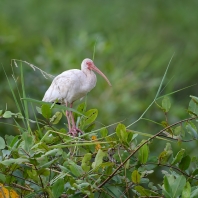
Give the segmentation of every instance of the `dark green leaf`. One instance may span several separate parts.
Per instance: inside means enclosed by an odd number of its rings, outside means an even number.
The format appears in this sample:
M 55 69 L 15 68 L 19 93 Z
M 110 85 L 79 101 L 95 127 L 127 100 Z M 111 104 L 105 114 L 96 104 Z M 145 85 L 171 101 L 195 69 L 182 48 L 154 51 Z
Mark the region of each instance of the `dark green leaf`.
M 184 157 L 183 157 L 180 163 L 179 164 L 179 168 L 183 170 L 189 169 L 188 168 L 190 165 L 191 159 L 189 155 L 188 155 Z
M 132 173 L 131 178 L 132 178 L 132 182 L 136 184 L 139 184 L 140 183 L 140 179 L 141 177 L 138 171 L 136 170 L 135 169 Z
M 185 151 L 185 149 L 181 149 L 177 154 L 171 163 L 173 165 L 174 165 L 180 162 L 182 159 L 184 155 Z
M 48 104 L 44 104 L 41 106 L 41 110 L 43 117 L 46 117 L 44 118 L 49 119 L 51 117 L 52 113 L 51 106 Z
M 166 113 L 170 110 L 171 104 L 169 97 L 165 96 L 162 101 L 162 107 L 163 109 Z

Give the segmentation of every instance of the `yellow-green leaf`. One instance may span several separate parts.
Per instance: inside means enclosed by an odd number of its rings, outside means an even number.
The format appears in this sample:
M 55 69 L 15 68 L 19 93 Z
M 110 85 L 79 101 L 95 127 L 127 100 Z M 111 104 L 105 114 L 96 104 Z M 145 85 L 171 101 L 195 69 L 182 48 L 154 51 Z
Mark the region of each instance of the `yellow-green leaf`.
M 140 182 L 141 177 L 138 171 L 136 170 L 135 169 L 132 173 L 132 177 L 131 175 L 132 179 L 132 182 L 136 184 L 139 184 Z
M 169 97 L 165 96 L 162 101 L 162 106 L 163 110 L 167 113 L 170 109 L 171 107 L 171 103 Z

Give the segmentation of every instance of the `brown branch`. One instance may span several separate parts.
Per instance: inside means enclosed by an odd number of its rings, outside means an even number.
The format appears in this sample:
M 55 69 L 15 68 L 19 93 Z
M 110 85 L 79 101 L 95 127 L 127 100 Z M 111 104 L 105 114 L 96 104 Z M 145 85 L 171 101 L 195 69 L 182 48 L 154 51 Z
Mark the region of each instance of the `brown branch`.
M 106 179 L 97 187 L 100 188 L 105 185 L 108 181 L 112 179 L 112 177 L 116 174 L 119 169 L 123 167 L 128 160 L 138 151 L 141 147 L 149 142 L 158 136 L 165 131 L 174 126 L 187 121 L 193 120 L 197 118 L 198 118 L 198 116 L 196 117 L 190 118 L 179 121 L 173 124 L 168 126 L 165 128 L 161 130 L 157 133 L 148 139 L 140 145 L 126 158 L 124 162 L 120 164 L 116 170 Z M 84 198 L 86 198 L 89 196 L 84 196 Z
M 34 192 L 35 191 L 31 189 L 20 185 L 15 183 L 12 183 L 11 185 L 16 188 L 19 188 L 23 190 Z

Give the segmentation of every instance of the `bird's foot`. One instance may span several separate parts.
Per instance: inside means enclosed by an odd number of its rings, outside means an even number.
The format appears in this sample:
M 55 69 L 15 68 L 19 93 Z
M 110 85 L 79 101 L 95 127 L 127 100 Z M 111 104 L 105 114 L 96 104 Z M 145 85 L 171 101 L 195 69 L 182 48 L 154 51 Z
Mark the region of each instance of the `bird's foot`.
M 69 132 L 68 134 L 74 137 L 78 136 L 78 133 L 83 134 L 83 132 L 79 129 L 75 127 L 73 127 Z

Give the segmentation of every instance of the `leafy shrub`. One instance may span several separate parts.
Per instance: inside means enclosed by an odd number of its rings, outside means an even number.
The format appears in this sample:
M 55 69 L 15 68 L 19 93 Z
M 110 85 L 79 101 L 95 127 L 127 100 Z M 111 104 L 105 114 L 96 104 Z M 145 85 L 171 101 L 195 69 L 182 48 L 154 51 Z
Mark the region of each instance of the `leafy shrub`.
M 163 112 L 166 120 L 156 123 L 160 126 L 161 130 L 153 135 L 129 129 L 135 123 L 142 119 L 145 113 L 136 121 L 127 127 L 122 123 L 113 124 L 115 127 L 112 132 L 108 129 L 111 125 L 96 129 L 94 124 L 98 114 L 97 109 L 91 109 L 87 110 L 86 103 L 80 104 L 73 112 L 79 128 L 85 133 L 76 137 L 72 137 L 67 134 L 67 124 L 65 124 L 65 113 L 66 107 L 34 100 L 26 97 L 25 90 L 25 84 L 23 78 L 23 71 L 21 66 L 21 77 L 22 93 L 18 92 L 19 99 L 13 91 L 9 78 L 8 81 L 18 112 L 14 113 L 8 110 L 0 110 L 0 119 L 13 119 L 14 123 L 13 130 L 18 130 L 19 135 L 5 135 L 5 138 L 0 137 L 0 181 L 5 186 L 1 188 L 0 195 L 5 198 L 2 188 L 14 189 L 21 197 L 29 198 L 34 197 L 50 197 L 54 198 L 63 197 L 152 197 L 169 197 L 167 198 L 188 197 L 192 198 L 198 196 L 197 180 L 198 168 L 198 157 L 190 155 L 183 146 L 197 140 L 198 136 L 196 124 L 198 116 L 198 98 L 192 95 L 187 112 L 191 117 L 176 122 L 172 124 L 168 123 L 168 114 L 171 107 L 171 102 L 168 96 L 163 96 L 161 105 L 157 103 L 158 97 L 163 81 L 160 85 L 158 92 L 154 100 L 150 105 L 155 104 L 159 107 L 159 111 Z M 152 152 L 150 147 L 154 144 L 159 150 Z M 164 149 L 159 146 L 159 142 L 167 142 Z M 173 146 L 178 148 L 178 152 L 172 149 Z M 159 178 L 157 181 L 152 178 Z M 40 106 L 35 106 L 36 102 Z

